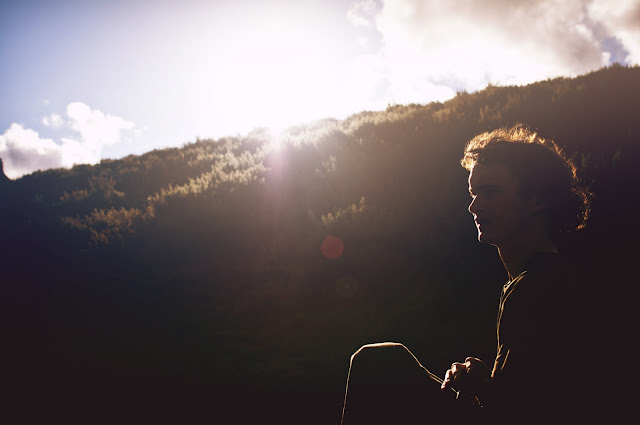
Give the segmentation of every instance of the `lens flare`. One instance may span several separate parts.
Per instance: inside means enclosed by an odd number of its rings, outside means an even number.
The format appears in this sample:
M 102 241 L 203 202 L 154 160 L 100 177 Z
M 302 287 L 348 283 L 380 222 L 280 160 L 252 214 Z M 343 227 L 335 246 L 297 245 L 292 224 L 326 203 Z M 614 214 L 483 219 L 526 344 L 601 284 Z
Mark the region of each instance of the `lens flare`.
M 344 244 L 342 240 L 338 237 L 329 235 L 324 240 L 321 245 L 321 251 L 323 256 L 328 259 L 336 259 L 340 258 L 343 254 L 344 250 Z

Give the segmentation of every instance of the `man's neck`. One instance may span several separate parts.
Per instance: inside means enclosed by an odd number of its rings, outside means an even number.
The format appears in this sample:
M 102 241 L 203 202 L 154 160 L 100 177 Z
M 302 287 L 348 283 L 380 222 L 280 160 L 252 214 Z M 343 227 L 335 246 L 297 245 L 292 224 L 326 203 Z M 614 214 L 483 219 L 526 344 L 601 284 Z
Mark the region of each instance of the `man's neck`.
M 507 271 L 510 280 L 514 279 L 517 276 L 524 271 L 527 264 L 533 257 L 536 253 L 542 253 L 546 252 L 551 253 L 558 253 L 556 246 L 551 241 L 547 240 L 536 244 L 512 246 L 499 246 L 498 249 L 499 254 L 504 266 Z

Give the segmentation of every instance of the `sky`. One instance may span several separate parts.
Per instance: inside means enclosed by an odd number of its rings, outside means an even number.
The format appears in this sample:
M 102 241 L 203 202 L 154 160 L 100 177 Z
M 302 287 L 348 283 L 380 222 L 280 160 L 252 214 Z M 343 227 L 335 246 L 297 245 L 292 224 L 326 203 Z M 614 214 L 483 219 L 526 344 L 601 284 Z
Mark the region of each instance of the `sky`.
M 244 135 L 254 129 L 266 127 L 276 130 L 325 118 L 341 118 L 365 110 L 384 110 L 388 105 L 445 101 L 464 89 L 470 93 L 492 85 L 521 85 L 560 76 L 575 77 L 614 63 L 633 65 L 640 64 L 640 0 L 199 0 L 92 0 L 16 0 L 0 4 L 0 152 L 6 176 L 14 179 L 37 170 L 97 162 L 209 138 Z

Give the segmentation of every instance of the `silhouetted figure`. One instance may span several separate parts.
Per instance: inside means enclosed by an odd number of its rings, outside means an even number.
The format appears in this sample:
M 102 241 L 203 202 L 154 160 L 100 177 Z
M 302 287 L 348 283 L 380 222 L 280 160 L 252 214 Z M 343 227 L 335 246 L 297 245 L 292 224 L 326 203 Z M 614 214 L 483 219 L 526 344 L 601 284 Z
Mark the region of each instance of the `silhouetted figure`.
M 376 410 L 383 410 L 385 415 L 392 416 L 394 411 L 414 422 L 426 423 L 433 419 L 459 423 L 561 423 L 587 417 L 598 409 L 593 406 L 601 401 L 596 394 L 593 365 L 588 346 L 588 324 L 585 320 L 586 302 L 581 290 L 579 278 L 558 252 L 557 243 L 562 234 L 585 226 L 590 206 L 588 191 L 579 183 L 574 165 L 552 141 L 546 140 L 518 124 L 513 127 L 480 134 L 467 143 L 461 164 L 469 171 L 470 212 L 476 223 L 479 241 L 496 247 L 509 277 L 501 293 L 497 323 L 497 355 L 491 367 L 475 357 L 469 357 L 460 363 L 454 363 L 444 376 L 440 395 L 433 394 L 432 383 L 422 375 L 423 384 L 415 383 L 401 391 L 386 384 L 376 386 L 359 382 L 360 388 L 350 388 L 345 411 L 345 424 L 381 422 L 390 418 L 376 417 Z M 407 364 L 402 373 L 411 375 L 411 361 L 401 354 L 394 353 Z M 354 363 L 354 368 L 367 369 Z M 368 402 L 362 399 L 367 391 Z
M 442 388 L 459 389 L 459 401 L 480 404 L 481 415 L 494 422 L 554 422 L 572 421 L 589 411 L 588 376 L 594 374 L 589 368 L 585 315 L 586 311 L 580 281 L 558 252 L 557 243 L 561 234 L 585 226 L 589 211 L 588 192 L 578 183 L 575 166 L 554 143 L 540 137 L 521 126 L 479 134 L 467 144 L 462 164 L 469 172 L 469 192 L 472 199 L 469 208 L 477 227 L 479 241 L 496 247 L 509 277 L 501 293 L 497 323 L 497 353 L 492 368 L 473 356 L 460 363 L 454 363 L 446 373 Z

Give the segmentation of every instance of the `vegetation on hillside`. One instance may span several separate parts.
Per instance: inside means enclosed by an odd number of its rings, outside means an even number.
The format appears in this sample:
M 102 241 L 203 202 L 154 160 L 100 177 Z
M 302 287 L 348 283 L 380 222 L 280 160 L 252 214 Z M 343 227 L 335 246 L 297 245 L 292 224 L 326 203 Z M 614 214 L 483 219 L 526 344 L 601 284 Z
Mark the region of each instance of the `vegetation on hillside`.
M 465 142 L 479 132 L 521 122 L 556 141 L 576 162 L 595 195 L 592 219 L 587 228 L 565 241 L 567 250 L 587 271 L 586 289 L 600 288 L 603 282 L 623 278 L 618 264 L 629 258 L 630 228 L 638 202 L 632 189 L 640 183 L 634 165 L 640 146 L 640 67 L 613 66 L 581 77 L 552 79 L 521 87 L 490 87 L 475 93 L 461 93 L 445 103 L 391 105 L 384 111 L 362 112 L 341 120 L 328 119 L 291 128 L 279 135 L 260 128 L 247 136 L 207 140 L 101 163 L 33 173 L 14 181 L 0 180 L 3 288 L 12 302 L 6 313 L 17 326 L 10 333 L 20 384 L 65 394 L 84 384 L 98 392 L 129 383 L 135 388 L 162 390 L 178 398 L 177 387 L 199 393 L 251 388 L 274 391 L 293 387 L 323 401 L 330 421 L 337 416 L 349 355 L 362 344 L 382 340 L 402 340 L 439 373 L 450 363 L 471 353 L 490 358 L 493 354 L 496 295 L 504 275 L 493 250 L 476 243 L 474 225 L 466 210 L 468 202 L 466 172 L 458 165 Z M 322 245 L 329 235 L 340 239 L 345 250 L 335 258 L 323 256 Z M 72 383 L 61 391 L 59 382 Z

